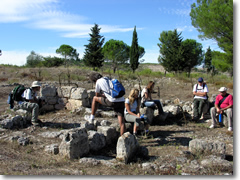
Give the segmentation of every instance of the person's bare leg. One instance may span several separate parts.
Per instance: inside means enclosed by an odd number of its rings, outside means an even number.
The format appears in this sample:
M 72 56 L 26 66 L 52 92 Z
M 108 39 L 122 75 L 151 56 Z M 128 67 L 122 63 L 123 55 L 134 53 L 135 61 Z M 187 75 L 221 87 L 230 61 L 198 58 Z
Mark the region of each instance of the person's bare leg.
M 124 134 L 125 130 L 125 122 L 123 117 L 122 116 L 118 116 L 118 120 L 120 127 L 120 135 L 122 136 Z
M 95 115 L 96 112 L 98 107 L 98 103 L 101 103 L 101 97 L 94 96 L 92 102 L 92 108 L 91 106 L 92 110 L 91 114 L 94 115 Z

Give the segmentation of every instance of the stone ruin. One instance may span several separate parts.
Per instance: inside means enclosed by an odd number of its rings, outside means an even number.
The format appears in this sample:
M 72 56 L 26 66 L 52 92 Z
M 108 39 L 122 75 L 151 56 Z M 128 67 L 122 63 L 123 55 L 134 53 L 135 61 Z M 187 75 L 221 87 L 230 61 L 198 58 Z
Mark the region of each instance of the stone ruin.
M 56 132 L 50 132 L 41 136 L 59 137 L 63 141 L 59 144 L 52 144 L 45 147 L 45 151 L 52 154 L 58 154 L 73 159 L 85 157 L 90 151 L 98 151 L 112 143 L 116 143 L 116 150 L 117 154 L 116 159 L 126 163 L 130 162 L 133 157 L 137 154 L 143 157 L 148 157 L 148 151 L 146 147 L 140 147 L 136 138 L 128 131 L 118 138 L 119 134 L 119 123 L 113 124 L 105 120 L 100 122 L 97 122 L 93 125 L 86 122 L 81 122 L 78 127 L 73 128 Z M 59 110 L 65 108 L 73 112 L 85 111 L 83 114 L 88 114 L 92 111 L 90 110 L 92 99 L 95 94 L 94 90 L 87 90 L 84 88 L 68 86 L 64 86 L 60 88 L 50 85 L 46 85 L 41 88 L 40 96 L 45 97 L 46 104 L 42 107 L 43 111 L 50 111 Z M 168 113 L 168 117 L 172 118 L 180 114 L 186 113 L 186 118 L 191 118 L 193 106 L 192 102 L 182 102 L 178 99 L 172 101 L 168 100 L 162 103 L 164 111 Z M 214 153 L 219 152 L 224 155 L 226 147 L 224 143 L 218 142 L 211 143 L 199 140 L 192 140 L 189 144 L 189 148 L 192 153 L 207 151 L 210 151 Z M 9 117 L 0 120 L 0 127 L 7 129 L 11 129 L 16 126 L 23 127 L 29 120 L 29 114 L 20 110 L 18 115 L 14 117 Z M 157 112 L 150 108 L 141 108 L 141 113 L 146 114 L 150 124 L 152 124 L 157 113 Z M 19 136 L 12 139 L 18 139 L 20 145 L 27 145 L 29 142 L 29 138 Z M 107 112 L 103 110 L 98 113 L 102 116 L 115 117 L 115 114 L 111 111 Z M 207 115 L 208 107 L 204 107 L 204 113 Z M 139 129 L 143 130 L 145 126 L 140 125 Z M 86 108 L 83 111 L 82 107 Z M 133 129 L 130 126 L 129 130 Z

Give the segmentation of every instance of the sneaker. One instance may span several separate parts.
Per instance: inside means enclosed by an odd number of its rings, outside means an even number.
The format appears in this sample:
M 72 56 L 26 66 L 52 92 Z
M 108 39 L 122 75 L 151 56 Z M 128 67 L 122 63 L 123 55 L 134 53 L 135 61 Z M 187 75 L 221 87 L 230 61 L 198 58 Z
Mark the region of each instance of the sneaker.
M 228 131 L 233 131 L 233 129 L 234 128 L 230 127 L 229 126 Z
M 94 119 L 92 119 L 91 120 L 90 115 L 86 115 L 85 114 L 84 119 L 90 123 L 91 124 L 95 123 L 94 122 Z
M 212 125 L 208 128 L 212 129 L 215 128 L 215 127 L 216 126 Z

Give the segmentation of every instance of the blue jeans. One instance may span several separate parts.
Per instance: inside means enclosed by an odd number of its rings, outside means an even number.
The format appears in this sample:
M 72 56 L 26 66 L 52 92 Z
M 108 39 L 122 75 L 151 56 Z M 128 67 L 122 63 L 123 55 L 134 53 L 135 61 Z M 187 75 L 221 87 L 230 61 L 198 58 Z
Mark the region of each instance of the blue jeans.
M 144 104 L 146 107 L 154 108 L 155 106 L 156 104 L 158 108 L 158 111 L 159 115 L 164 113 L 163 110 L 160 100 L 154 100 L 150 101 L 145 101 Z

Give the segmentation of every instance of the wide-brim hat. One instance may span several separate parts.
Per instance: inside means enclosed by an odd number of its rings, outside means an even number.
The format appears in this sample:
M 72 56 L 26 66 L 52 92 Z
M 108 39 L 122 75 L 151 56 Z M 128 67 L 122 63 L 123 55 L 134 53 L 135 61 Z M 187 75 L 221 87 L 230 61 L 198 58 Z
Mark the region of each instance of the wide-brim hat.
M 226 87 L 222 87 L 217 91 L 222 92 L 227 91 L 227 88 Z
M 41 83 L 38 81 L 34 81 L 31 86 L 32 87 L 41 87 Z

